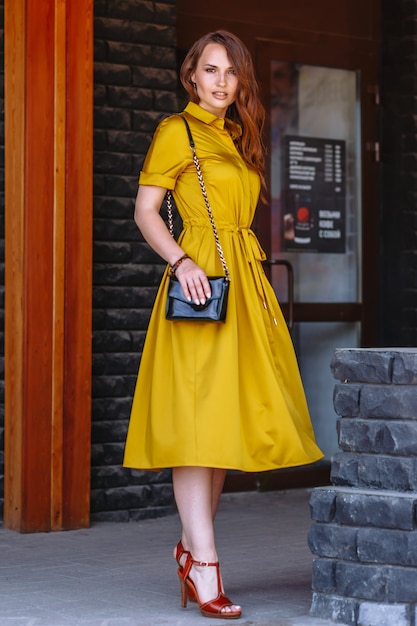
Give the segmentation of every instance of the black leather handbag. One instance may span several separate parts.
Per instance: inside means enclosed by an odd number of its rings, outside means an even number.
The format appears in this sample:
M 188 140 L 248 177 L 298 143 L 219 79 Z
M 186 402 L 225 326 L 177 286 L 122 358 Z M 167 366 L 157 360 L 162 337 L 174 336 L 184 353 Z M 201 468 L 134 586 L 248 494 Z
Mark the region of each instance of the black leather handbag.
M 189 141 L 198 178 L 215 239 L 216 247 L 225 275 L 221 276 L 208 277 L 211 289 L 211 297 L 206 300 L 205 304 L 197 305 L 193 302 L 186 299 L 179 282 L 173 275 L 169 277 L 166 306 L 166 319 L 173 321 L 225 322 L 226 317 L 227 305 L 230 282 L 230 275 L 223 252 L 207 195 L 199 161 L 196 154 L 194 141 L 187 120 L 181 115 L 187 130 Z M 171 235 L 174 236 L 172 198 L 171 194 L 168 190 L 167 197 L 168 224 Z
M 170 277 L 168 287 L 166 313 L 166 318 L 170 320 L 219 321 L 225 321 L 226 316 L 228 292 L 230 282 L 224 276 L 219 277 L 208 277 L 211 291 L 211 297 L 206 299 L 205 304 L 196 304 L 187 300 L 184 296 L 180 283 L 175 277 Z

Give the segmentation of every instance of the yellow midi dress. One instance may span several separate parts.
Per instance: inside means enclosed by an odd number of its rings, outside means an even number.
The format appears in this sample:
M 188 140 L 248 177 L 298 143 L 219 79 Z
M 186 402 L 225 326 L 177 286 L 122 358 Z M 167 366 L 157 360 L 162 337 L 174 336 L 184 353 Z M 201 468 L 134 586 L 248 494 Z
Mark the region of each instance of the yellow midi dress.
M 193 135 L 215 221 L 231 277 L 226 323 L 166 321 L 165 313 L 168 272 L 164 274 L 155 302 L 144 347 L 133 402 L 125 450 L 124 466 L 139 469 L 158 469 L 179 466 L 202 466 L 255 472 L 312 463 L 323 456 L 316 444 L 292 342 L 273 290 L 266 277 L 261 262 L 265 256 L 251 227 L 261 185 L 258 175 L 246 165 L 235 146 L 230 124 L 210 113 L 193 103 L 189 103 L 184 111 Z M 172 190 L 184 225 L 178 243 L 209 276 L 223 274 L 192 157 L 184 124 L 179 116 L 171 116 L 158 126 L 140 176 L 140 184 L 158 186 Z

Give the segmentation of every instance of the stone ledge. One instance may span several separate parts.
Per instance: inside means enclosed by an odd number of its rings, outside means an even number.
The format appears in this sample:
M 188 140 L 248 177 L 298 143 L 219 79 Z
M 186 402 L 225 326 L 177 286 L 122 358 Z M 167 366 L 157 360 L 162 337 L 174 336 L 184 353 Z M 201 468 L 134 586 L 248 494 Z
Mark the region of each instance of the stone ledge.
M 359 606 L 358 626 L 407 626 L 414 624 L 413 615 L 414 611 L 408 604 L 383 604 L 372 602 L 362 602 Z
M 392 604 L 387 604 L 365 601 L 357 601 L 332 594 L 314 593 L 312 601 L 311 615 L 327 619 L 352 626 L 414 626 L 414 621 L 415 607 L 404 603 Z
M 393 355 L 387 351 L 348 349 L 339 349 L 334 351 L 330 366 L 331 371 L 335 379 L 347 382 L 391 383 L 391 375 Z
M 349 526 L 369 526 L 377 528 L 385 528 L 411 531 L 417 528 L 416 512 L 417 502 L 417 492 L 402 492 L 388 490 L 352 489 L 340 487 L 320 487 L 313 490 L 310 500 L 311 517 L 314 521 L 328 523 L 337 523 Z
M 338 420 L 337 424 L 339 448 L 345 452 L 357 452 L 404 456 L 417 456 L 417 420 L 368 420 L 360 418 L 343 418 Z
M 381 386 L 367 385 L 363 385 L 360 395 L 360 415 L 366 417 L 372 417 L 402 419 L 417 419 L 417 386 L 409 385 L 404 385 L 398 386 L 393 385 L 379 385 Z
M 342 417 L 356 417 L 384 419 L 417 419 L 417 385 L 411 385 L 340 383 L 335 385 L 333 396 L 335 412 Z
M 358 562 L 364 564 L 392 565 L 417 568 L 417 531 L 404 531 L 391 529 L 368 527 L 355 527 L 337 524 L 317 523 L 311 527 L 308 537 L 308 544 L 311 551 L 315 556 L 331 559 Z
M 417 385 L 417 348 L 370 348 L 366 349 L 336 349 L 331 362 L 331 370 L 335 378 L 342 381 L 393 384 L 411 384 Z
M 337 561 L 335 568 L 335 592 L 339 595 L 347 597 L 384 603 L 417 603 L 417 568 L 387 565 L 375 565 L 356 563 L 344 561 Z
M 417 602 L 417 568 L 411 567 L 375 564 L 367 564 L 321 557 L 313 562 L 313 590 L 319 593 L 330 594 L 342 597 L 346 599 L 378 602 L 390 604 L 395 603 L 404 603 L 413 604 Z
M 323 619 L 328 619 L 334 622 L 340 622 L 349 626 L 355 626 L 357 623 L 356 618 L 359 611 L 359 602 L 356 600 L 346 598 L 332 594 L 319 593 L 315 592 L 312 597 L 312 603 L 310 613 L 313 617 L 319 617 Z M 400 626 L 410 626 L 412 625 L 407 624 L 406 624 Z
M 389 563 L 395 565 L 401 565 L 411 567 L 417 567 L 417 532 L 377 528 L 359 528 L 356 539 L 357 543 L 357 553 L 358 559 L 362 562 L 370 562 Z
M 358 561 L 357 544 L 357 537 L 358 531 L 357 527 L 343 526 L 337 524 L 319 523 L 315 523 L 310 529 L 308 536 L 308 544 L 311 552 L 316 556 L 331 559 L 339 559 L 353 561 Z
M 368 488 L 378 490 L 391 489 L 400 492 L 412 492 L 417 491 L 417 458 L 373 454 L 341 452 L 334 455 L 331 468 L 331 480 L 334 485 L 350 487 Z

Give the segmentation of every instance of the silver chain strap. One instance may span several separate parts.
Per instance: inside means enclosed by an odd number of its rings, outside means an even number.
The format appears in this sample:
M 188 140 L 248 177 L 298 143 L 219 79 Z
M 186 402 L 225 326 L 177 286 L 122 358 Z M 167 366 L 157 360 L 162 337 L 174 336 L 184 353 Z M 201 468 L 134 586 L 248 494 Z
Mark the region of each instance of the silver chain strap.
M 226 278 L 229 282 L 231 280 L 230 275 L 218 234 L 205 186 L 200 164 L 192 140 L 190 140 L 190 148 L 192 152 L 194 162 L 197 172 L 198 178 L 205 203 L 214 236 L 217 250 Z M 174 237 L 173 211 L 172 202 L 172 196 L 170 191 L 167 192 L 167 206 L 168 226 L 171 236 Z M 191 136 L 188 125 L 184 117 L 182 118 L 186 125 L 190 138 Z

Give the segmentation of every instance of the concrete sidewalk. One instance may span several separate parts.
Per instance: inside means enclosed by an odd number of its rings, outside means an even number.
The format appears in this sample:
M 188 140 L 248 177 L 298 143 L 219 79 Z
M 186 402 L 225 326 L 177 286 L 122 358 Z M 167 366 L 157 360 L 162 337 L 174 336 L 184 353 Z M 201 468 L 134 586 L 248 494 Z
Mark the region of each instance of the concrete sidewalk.
M 202 617 L 195 603 L 182 610 L 180 604 L 180 590 L 172 550 L 179 538 L 180 526 L 177 515 L 165 518 L 135 523 L 94 523 L 90 529 L 66 532 L 22 535 L 0 527 L 0 626 L 196 626 L 218 626 L 227 621 Z M 284 492 L 229 494 L 223 495 L 216 523 L 217 543 L 222 565 L 222 572 L 227 594 L 244 609 L 241 619 L 233 622 L 242 626 L 325 626 L 332 622 L 310 618 L 312 556 L 307 545 L 307 533 L 311 524 L 308 506 L 310 491 L 303 489 Z

